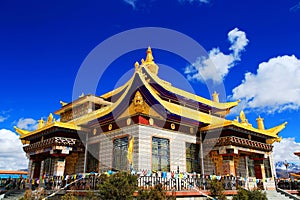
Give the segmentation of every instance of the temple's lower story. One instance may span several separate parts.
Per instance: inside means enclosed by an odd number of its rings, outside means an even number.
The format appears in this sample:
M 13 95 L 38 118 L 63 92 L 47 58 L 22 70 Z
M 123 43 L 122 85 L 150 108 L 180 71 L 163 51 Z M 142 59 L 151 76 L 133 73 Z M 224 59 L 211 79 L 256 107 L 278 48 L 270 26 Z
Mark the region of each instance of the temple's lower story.
M 163 80 L 158 77 L 158 67 L 153 60 L 152 51 L 148 47 L 146 60 L 135 64 L 135 71 L 131 79 L 121 87 L 100 96 L 94 95 L 83 95 L 69 104 L 61 101 L 62 107 L 54 113 L 59 116 L 59 121 L 55 120 L 51 113 L 46 121 L 40 120 L 37 130 L 31 132 L 15 127 L 24 145 L 24 150 L 29 158 L 28 175 L 29 179 L 38 179 L 42 177 L 73 177 L 80 174 L 91 173 L 106 173 L 110 171 L 130 171 L 144 178 L 139 183 L 140 187 L 147 185 L 149 177 L 158 177 L 167 181 L 175 178 L 190 180 L 189 185 L 205 186 L 205 179 L 215 179 L 234 180 L 249 188 L 261 187 L 271 190 L 275 188 L 275 171 L 272 152 L 274 142 L 281 142 L 278 133 L 285 127 L 286 123 L 269 129 L 265 129 L 263 119 L 258 116 L 256 129 L 247 119 L 243 110 L 235 120 L 227 120 L 226 116 L 232 108 L 238 105 L 238 101 L 220 103 L 216 91 L 211 100 L 192 94 L 172 86 L 172 84 Z M 230 184 L 230 188 L 238 186 Z

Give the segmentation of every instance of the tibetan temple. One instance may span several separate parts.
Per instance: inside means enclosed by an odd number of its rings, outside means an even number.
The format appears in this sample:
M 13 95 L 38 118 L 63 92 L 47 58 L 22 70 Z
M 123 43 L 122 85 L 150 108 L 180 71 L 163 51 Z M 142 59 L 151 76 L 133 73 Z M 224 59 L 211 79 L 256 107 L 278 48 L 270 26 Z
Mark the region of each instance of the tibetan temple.
M 123 170 L 147 170 L 171 172 L 171 171 L 194 172 L 204 175 L 209 175 L 213 174 L 222 176 L 227 175 L 274 180 L 275 172 L 273 160 L 271 155 L 274 142 L 280 142 L 279 132 L 285 128 L 286 123 L 269 129 L 265 129 L 263 119 L 258 116 L 257 125 L 253 126 L 247 119 L 243 110 L 235 120 L 225 119 L 232 108 L 238 105 L 239 101 L 233 102 L 219 102 L 218 93 L 214 93 L 211 100 L 196 95 L 177 88 L 170 83 L 159 78 L 159 67 L 154 61 L 150 46 L 147 51 L 146 59 L 135 63 L 135 71 L 132 77 L 122 86 L 101 96 L 91 95 L 83 95 L 69 103 L 60 102 L 62 107 L 54 113 L 61 119 L 57 122 L 51 113 L 46 121 L 39 119 L 38 128 L 31 132 L 14 127 L 20 135 L 20 139 L 24 145 L 24 150 L 29 158 L 28 177 L 37 178 L 44 174 L 61 176 L 62 175 L 87 172 L 102 172 L 110 169 Z

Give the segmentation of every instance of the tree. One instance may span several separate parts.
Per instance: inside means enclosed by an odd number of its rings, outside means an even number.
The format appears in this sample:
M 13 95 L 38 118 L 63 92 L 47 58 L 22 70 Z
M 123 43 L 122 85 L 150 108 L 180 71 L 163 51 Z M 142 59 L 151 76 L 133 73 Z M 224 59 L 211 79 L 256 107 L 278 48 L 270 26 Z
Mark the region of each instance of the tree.
M 103 177 L 106 175 L 104 175 L 100 178 L 101 182 L 99 185 L 99 194 L 101 199 L 113 200 L 116 199 L 116 200 L 123 199 L 133 199 L 133 195 L 136 190 L 138 189 L 137 182 L 137 177 L 130 174 L 126 172 L 118 172 L 107 177 Z
M 219 200 L 225 200 L 227 199 L 225 194 L 224 193 L 224 189 L 222 183 L 215 179 L 210 181 L 210 192 L 212 197 L 216 197 Z

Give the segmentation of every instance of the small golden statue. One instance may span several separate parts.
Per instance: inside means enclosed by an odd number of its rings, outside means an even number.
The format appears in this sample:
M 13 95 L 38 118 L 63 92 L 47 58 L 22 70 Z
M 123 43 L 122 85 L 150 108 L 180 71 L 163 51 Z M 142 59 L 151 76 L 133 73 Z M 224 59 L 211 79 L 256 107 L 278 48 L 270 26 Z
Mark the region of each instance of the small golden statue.
M 144 107 L 144 101 L 142 96 L 140 92 L 138 90 L 135 94 L 135 96 L 133 100 L 134 107 L 135 111 L 139 113 L 143 112 L 145 108 Z

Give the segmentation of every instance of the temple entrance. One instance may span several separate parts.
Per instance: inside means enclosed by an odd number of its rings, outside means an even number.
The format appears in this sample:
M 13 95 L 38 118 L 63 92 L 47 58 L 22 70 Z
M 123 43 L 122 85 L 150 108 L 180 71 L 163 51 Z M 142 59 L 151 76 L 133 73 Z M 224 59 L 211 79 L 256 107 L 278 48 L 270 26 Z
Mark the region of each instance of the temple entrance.
M 33 176 L 34 180 L 35 178 L 39 178 L 40 174 L 41 166 L 41 162 L 35 162 L 34 165 L 34 169 Z
M 261 165 L 259 164 L 255 164 L 254 168 L 255 172 L 255 177 L 258 179 L 262 179 L 262 174 Z

